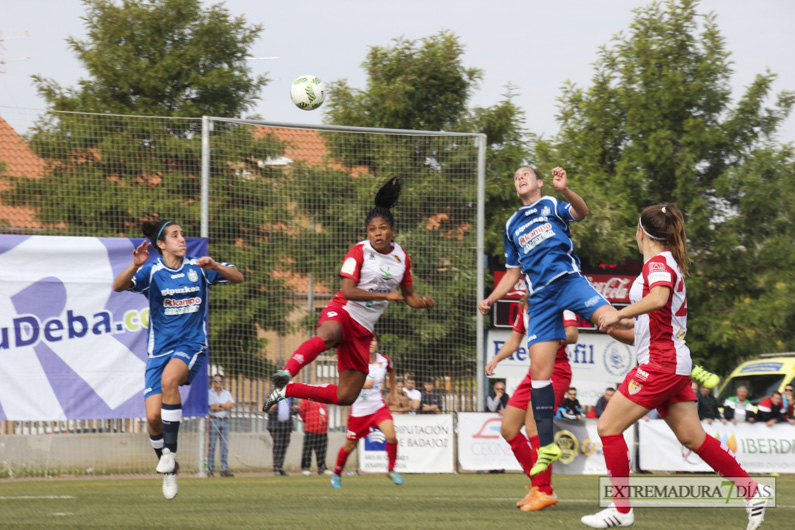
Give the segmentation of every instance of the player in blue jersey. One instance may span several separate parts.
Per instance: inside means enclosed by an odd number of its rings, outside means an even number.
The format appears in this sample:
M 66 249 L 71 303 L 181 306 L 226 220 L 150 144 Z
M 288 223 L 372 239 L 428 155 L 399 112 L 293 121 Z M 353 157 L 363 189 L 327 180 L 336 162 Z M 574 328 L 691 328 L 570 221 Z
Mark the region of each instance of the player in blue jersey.
M 531 167 L 520 167 L 514 175 L 515 191 L 524 204 L 506 223 L 504 237 L 506 273 L 490 295 L 478 304 L 481 314 L 487 314 L 494 302 L 501 299 L 524 274 L 529 296 L 528 321 L 528 348 L 531 360 L 531 401 L 538 430 L 540 447 L 536 464 L 531 471 L 531 476 L 541 473 L 562 454 L 553 439 L 553 419 L 555 411 L 555 396 L 551 381 L 558 344 L 566 338 L 562 315 L 564 310 L 568 309 L 597 325 L 600 316 L 615 310 L 609 303 L 581 274 L 579 257 L 575 254 L 569 227 L 569 223 L 584 219 L 589 212 L 586 202 L 569 188 L 565 170 L 559 167 L 553 168 L 553 187 L 570 202 L 564 202 L 542 194 L 543 182 Z M 615 330 L 610 334 L 624 342 L 633 340 L 626 330 Z
M 207 310 L 208 286 L 220 282 L 242 283 L 245 277 L 231 264 L 217 262 L 208 256 L 198 258 L 186 256 L 186 243 L 182 228 L 173 221 L 161 221 L 156 223 L 144 222 L 141 228 L 147 239 L 133 251 L 133 262 L 116 277 L 113 287 L 116 292 L 128 290 L 144 294 L 149 301 L 150 314 L 147 341 L 148 361 L 146 367 L 144 396 L 150 441 L 159 459 L 156 471 L 164 474 L 163 493 L 169 500 L 177 495 L 177 470 L 176 456 L 178 432 L 182 414 L 179 386 L 189 384 L 205 362 L 207 343 Z M 152 244 L 161 256 L 152 263 L 146 264 Z

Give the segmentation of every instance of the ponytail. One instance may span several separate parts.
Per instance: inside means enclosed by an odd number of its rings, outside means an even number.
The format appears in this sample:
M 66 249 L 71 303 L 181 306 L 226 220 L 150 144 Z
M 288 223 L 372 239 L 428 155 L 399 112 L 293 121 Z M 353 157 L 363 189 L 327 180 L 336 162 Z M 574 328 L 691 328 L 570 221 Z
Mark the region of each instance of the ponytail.
M 670 203 L 663 206 L 659 205 L 651 206 L 643 210 L 639 223 L 641 230 L 650 238 L 663 244 L 671 252 L 683 275 L 687 275 L 689 265 L 691 260 L 687 257 L 685 224 L 683 214 L 674 204 Z
M 400 196 L 402 185 L 401 177 L 393 177 L 384 184 L 378 191 L 374 200 L 375 207 L 370 210 L 365 220 L 365 228 L 369 224 L 372 219 L 379 217 L 384 218 L 394 229 L 394 218 L 390 209 L 395 206 Z

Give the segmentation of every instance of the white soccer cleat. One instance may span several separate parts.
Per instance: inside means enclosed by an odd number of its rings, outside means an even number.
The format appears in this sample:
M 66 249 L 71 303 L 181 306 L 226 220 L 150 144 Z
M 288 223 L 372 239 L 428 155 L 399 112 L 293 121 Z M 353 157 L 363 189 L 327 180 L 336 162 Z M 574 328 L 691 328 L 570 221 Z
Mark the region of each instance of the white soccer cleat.
M 609 507 L 595 514 L 582 517 L 581 522 L 592 528 L 599 528 L 628 527 L 634 525 L 634 513 L 631 509 L 629 513 L 623 514 L 618 511 L 612 502 Z
M 747 530 L 754 530 L 760 527 L 764 519 L 764 515 L 768 500 L 767 498 L 762 498 L 757 490 L 757 492 L 752 499 L 746 501 L 746 510 L 748 514 L 748 521 Z
M 162 491 L 165 498 L 169 500 L 175 498 L 178 492 L 177 474 L 179 469 L 179 465 L 177 463 L 173 473 L 166 473 L 164 474 Z
M 176 465 L 175 454 L 171 452 L 168 448 L 164 448 L 160 459 L 156 468 L 156 471 L 163 474 L 168 473 L 173 473 Z

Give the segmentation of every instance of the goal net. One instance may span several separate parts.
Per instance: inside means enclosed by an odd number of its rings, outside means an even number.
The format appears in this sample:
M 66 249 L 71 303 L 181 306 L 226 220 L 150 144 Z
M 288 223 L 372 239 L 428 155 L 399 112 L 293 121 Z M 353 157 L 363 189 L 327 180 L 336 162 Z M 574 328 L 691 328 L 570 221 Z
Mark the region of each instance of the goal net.
M 217 118 L 183 119 L 50 112 L 39 118 L 31 111 L 0 107 L 0 171 L 0 223 L 5 234 L 140 238 L 140 221 L 165 217 L 180 222 L 188 237 L 207 237 L 210 257 L 235 264 L 246 276 L 244 284 L 211 289 L 208 374 L 221 373 L 236 402 L 230 421 L 230 466 L 234 469 L 259 469 L 267 418 L 261 409 L 271 373 L 282 367 L 300 343 L 313 335 L 320 312 L 340 287 L 339 270 L 348 248 L 365 238 L 364 221 L 379 187 L 391 177 L 401 176 L 404 190 L 394 210 L 398 243 L 410 254 L 415 291 L 435 298 L 436 308 L 430 311 L 413 310 L 404 304 L 391 304 L 377 324 L 382 353 L 392 358 L 399 378 L 413 377 L 418 386 L 431 380 L 447 412 L 476 410 L 478 392 L 476 375 L 478 276 L 478 163 L 482 143 L 480 135 L 334 127 L 311 127 Z M 7 415 L 0 424 L 1 433 L 17 437 L 83 433 L 114 451 L 128 451 L 122 466 L 116 459 L 90 464 L 63 454 L 54 462 L 25 462 L 22 451 L 4 455 L 7 470 L 34 473 L 136 471 L 149 471 L 153 457 L 145 437 L 144 418 L 60 419 L 19 420 Z M 186 472 L 202 465 L 207 423 L 187 417 L 180 431 L 180 460 Z M 336 383 L 336 358 L 332 349 L 323 354 L 296 377 L 297 381 L 317 384 Z M 347 417 L 344 408 L 329 406 L 331 431 L 343 431 Z M 113 436 L 134 435 L 141 456 L 130 457 L 126 442 Z M 0 328 L 11 326 L 4 316 Z

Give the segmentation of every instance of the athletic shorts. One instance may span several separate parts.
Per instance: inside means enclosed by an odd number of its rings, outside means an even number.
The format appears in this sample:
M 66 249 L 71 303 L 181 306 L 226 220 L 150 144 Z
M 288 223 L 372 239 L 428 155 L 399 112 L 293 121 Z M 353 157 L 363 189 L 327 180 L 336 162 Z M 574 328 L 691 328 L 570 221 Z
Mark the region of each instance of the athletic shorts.
M 649 409 L 657 409 L 661 418 L 666 418 L 671 404 L 686 401 L 697 401 L 696 396 L 692 389 L 690 376 L 686 375 L 679 375 L 663 369 L 658 365 L 653 363 L 648 363 L 633 368 L 627 375 L 618 390 L 623 395 L 631 401 Z
M 161 380 L 166 366 L 172 359 L 177 359 L 185 363 L 189 369 L 187 382 L 183 384 L 189 385 L 193 380 L 206 361 L 206 348 L 203 346 L 193 344 L 189 345 L 181 345 L 170 353 L 159 357 L 152 357 L 148 359 L 145 371 L 145 383 L 144 398 L 157 394 L 162 394 Z
M 375 428 L 384 421 L 388 420 L 393 421 L 393 417 L 388 407 L 384 406 L 372 414 L 366 416 L 356 417 L 351 416 L 348 420 L 346 439 L 354 441 L 362 438 L 368 435 L 371 427 Z
M 338 371 L 352 369 L 369 374 L 369 350 L 373 335 L 370 331 L 353 319 L 347 311 L 340 307 L 334 306 L 327 306 L 322 312 L 321 317 L 318 322 L 318 328 L 324 321 L 335 321 L 342 327 L 342 342 L 336 347 Z
M 610 303 L 597 291 L 593 287 L 586 278 L 577 274 L 569 274 L 555 280 L 541 290 L 530 295 L 528 311 L 528 337 L 527 346 L 537 343 L 555 340 L 562 340 L 566 338 L 562 315 L 564 310 L 570 310 L 588 321 L 598 308 Z
M 572 370 L 568 360 L 556 360 L 554 366 L 552 378 L 552 384 L 555 396 L 555 412 L 562 402 L 571 383 L 572 377 Z M 527 411 L 531 398 L 531 394 L 532 384 L 529 370 L 528 373 L 509 398 L 507 405 L 522 409 Z

